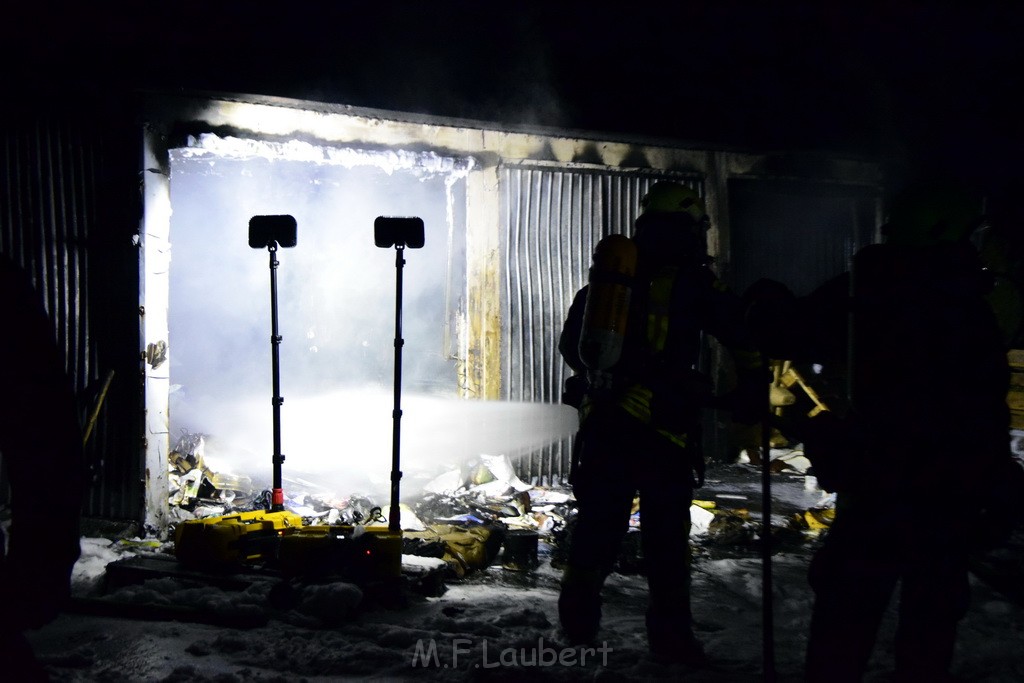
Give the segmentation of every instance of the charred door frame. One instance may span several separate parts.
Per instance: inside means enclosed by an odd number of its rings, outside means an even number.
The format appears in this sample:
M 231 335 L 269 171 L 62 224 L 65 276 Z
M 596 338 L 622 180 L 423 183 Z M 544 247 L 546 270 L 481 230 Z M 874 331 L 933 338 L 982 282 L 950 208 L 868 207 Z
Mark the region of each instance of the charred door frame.
M 142 192 L 143 196 L 143 213 L 140 234 L 140 335 L 144 365 L 143 390 L 145 409 L 143 444 L 146 477 L 144 490 L 145 512 L 144 522 L 147 528 L 154 530 L 161 536 L 165 535 L 169 522 L 168 502 L 169 410 L 169 374 L 171 350 L 168 344 L 168 318 L 170 251 L 170 169 L 167 131 L 153 122 L 144 127 Z

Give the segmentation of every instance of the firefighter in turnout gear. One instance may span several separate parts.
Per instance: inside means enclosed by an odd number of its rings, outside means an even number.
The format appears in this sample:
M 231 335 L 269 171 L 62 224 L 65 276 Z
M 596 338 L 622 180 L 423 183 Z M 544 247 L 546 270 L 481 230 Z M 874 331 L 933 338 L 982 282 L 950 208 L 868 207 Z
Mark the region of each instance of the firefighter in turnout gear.
M 808 296 L 753 305 L 747 322 L 770 355 L 826 364 L 847 358 L 851 401 L 846 415 L 832 417 L 815 441 L 805 440 L 805 450 L 823 488 L 837 493 L 835 520 L 811 563 L 808 580 L 815 593 L 806 660 L 806 681 L 831 683 L 863 680 L 883 618 L 899 585 L 894 643 L 895 681 L 949 681 L 958 624 L 969 606 L 968 562 L 971 552 L 997 542 L 1020 505 L 1014 482 L 1024 476 L 1010 452 L 1007 394 L 1010 378 L 1003 332 L 985 297 L 994 284 L 969 240 L 981 217 L 981 201 L 947 179 L 928 179 L 909 185 L 891 200 L 882 243 L 867 245 L 854 254 L 851 271 L 826 282 Z M 787 328 L 803 332 L 788 339 L 775 323 L 780 305 L 786 306 Z
M 735 388 L 720 401 L 733 409 L 733 418 L 752 425 L 767 408 L 767 378 L 760 366 L 760 356 L 745 334 L 742 302 L 721 284 L 710 268 L 706 244 L 708 221 L 699 193 L 679 183 L 657 182 L 641 202 L 642 211 L 630 240 L 616 234 L 605 238 L 596 249 L 589 284 L 575 295 L 560 337 L 559 352 L 576 374 L 567 382 L 565 401 L 581 411 L 570 479 L 579 508 L 559 597 L 559 617 L 567 639 L 576 643 L 594 642 L 601 622 L 601 588 L 616 559 L 628 525 L 635 496 L 640 494 L 641 544 L 651 597 L 646 622 L 650 649 L 655 656 L 698 665 L 704 661 L 703 649 L 692 631 L 689 588 L 689 512 L 694 488 L 703 484 L 704 458 L 701 449 L 701 415 L 712 399 L 712 380 L 697 369 L 703 334 L 710 334 L 732 352 L 738 376 Z
M 10 488 L 10 525 L 0 531 L 0 671 L 12 681 L 49 681 L 44 665 L 36 659 L 26 633 L 52 622 L 71 599 L 71 573 L 80 553 L 80 513 L 87 479 L 83 456 L 83 438 L 74 391 L 45 306 L 27 271 L 0 253 L 0 324 L 4 325 L 0 343 L 0 462 L 6 471 Z
M 879 623 L 897 583 L 901 585 L 894 648 L 897 681 L 947 681 L 952 661 L 957 623 L 966 613 L 969 602 L 967 561 L 973 529 L 985 527 L 978 516 L 1005 474 L 1012 472 L 1006 399 L 1010 378 L 1001 331 L 985 296 L 992 284 L 968 238 L 980 219 L 981 202 L 945 181 L 922 183 L 903 190 L 892 202 L 882 244 L 869 245 L 854 255 L 852 272 L 851 433 L 863 446 L 853 462 L 838 463 L 836 519 L 810 567 L 810 579 L 815 595 L 807 658 L 807 678 L 811 681 L 859 681 L 872 651 Z

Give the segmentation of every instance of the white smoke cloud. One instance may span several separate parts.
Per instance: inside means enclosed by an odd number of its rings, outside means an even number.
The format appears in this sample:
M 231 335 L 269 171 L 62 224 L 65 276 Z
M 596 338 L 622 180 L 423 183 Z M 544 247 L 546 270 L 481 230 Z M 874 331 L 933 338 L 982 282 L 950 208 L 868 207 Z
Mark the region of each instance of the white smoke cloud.
M 272 468 L 272 393 L 269 253 L 247 246 L 248 219 L 257 214 L 292 214 L 298 223 L 298 246 L 277 251 L 281 373 L 283 470 L 315 476 L 340 490 L 386 491 L 391 465 L 396 267 L 394 250 L 374 247 L 373 222 L 378 215 L 420 216 L 425 222 L 426 245 L 404 253 L 402 469 L 408 473 L 438 470 L 487 452 L 513 455 L 565 438 L 575 429 L 575 412 L 562 406 L 472 401 L 458 398 L 454 349 L 449 349 L 464 289 L 464 212 L 453 208 L 465 203 L 465 176 L 471 162 L 429 154 L 322 149 L 305 143 L 267 143 L 208 137 L 172 154 L 170 308 L 171 440 L 184 431 L 207 434 L 207 455 L 235 473 L 269 478 Z

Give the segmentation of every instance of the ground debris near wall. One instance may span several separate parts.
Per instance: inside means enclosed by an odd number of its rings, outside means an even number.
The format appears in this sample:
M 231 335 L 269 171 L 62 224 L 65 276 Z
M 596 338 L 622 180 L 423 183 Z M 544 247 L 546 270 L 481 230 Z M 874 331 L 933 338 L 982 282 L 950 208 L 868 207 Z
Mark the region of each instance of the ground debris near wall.
M 441 559 L 447 566 L 447 576 L 454 581 L 496 563 L 511 571 L 530 571 L 547 560 L 556 569 L 563 568 L 577 512 L 575 499 L 568 485 L 536 486 L 520 480 L 508 456 L 485 454 L 436 475 L 414 496 L 399 505 L 403 556 Z M 169 455 L 171 517 L 176 523 L 270 509 L 269 488 L 248 478 L 212 469 L 205 459 L 206 440 L 203 434 L 183 433 Z M 690 527 L 689 540 L 694 552 L 716 554 L 757 544 L 763 535 L 756 493 L 737 495 L 728 492 L 753 488 L 759 478 L 758 468 L 744 452 L 736 464 L 712 463 L 707 487 L 700 489 L 689 510 Z M 786 546 L 815 541 L 830 524 L 834 500 L 818 489 L 800 448 L 772 449 L 773 478 L 780 480 L 783 499 L 790 499 L 785 515 L 771 520 L 774 543 Z M 300 516 L 304 525 L 361 525 L 368 528 L 388 526 L 391 502 L 357 492 L 341 498 L 310 480 L 285 476 L 285 510 Z M 615 569 L 622 573 L 645 573 L 641 545 L 641 501 L 637 497 Z
M 262 506 L 262 501 L 254 491 L 252 481 L 249 477 L 214 471 L 207 465 L 205 456 L 206 436 L 202 434 L 184 432 L 168 454 L 169 506 L 171 517 L 176 522 L 192 519 L 221 515 L 229 512 L 254 509 L 254 506 Z

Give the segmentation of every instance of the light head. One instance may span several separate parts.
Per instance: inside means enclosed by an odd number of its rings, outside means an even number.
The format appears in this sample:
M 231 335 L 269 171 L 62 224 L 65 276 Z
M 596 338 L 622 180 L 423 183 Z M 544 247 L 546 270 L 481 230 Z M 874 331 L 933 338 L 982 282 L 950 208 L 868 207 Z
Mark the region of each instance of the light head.
M 374 222 L 374 238 L 376 247 L 387 248 L 393 247 L 417 249 L 423 247 L 425 242 L 424 233 L 424 224 L 422 219 L 418 217 L 390 217 L 378 216 Z
M 297 243 L 297 226 L 296 219 L 290 215 L 260 215 L 251 217 L 249 224 L 248 242 L 250 247 L 257 249 L 270 248 L 286 248 L 295 247 Z

